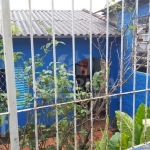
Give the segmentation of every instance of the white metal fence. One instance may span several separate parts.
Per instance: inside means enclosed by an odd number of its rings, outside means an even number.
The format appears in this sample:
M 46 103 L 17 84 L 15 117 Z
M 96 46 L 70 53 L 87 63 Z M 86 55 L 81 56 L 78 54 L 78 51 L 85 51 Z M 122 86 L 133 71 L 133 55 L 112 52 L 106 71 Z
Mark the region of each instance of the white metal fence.
M 121 150 L 124 146 L 122 142 L 124 139 L 124 123 L 122 111 L 123 111 L 123 96 L 132 94 L 132 98 L 129 103 L 133 102 L 132 115 L 133 120 L 135 120 L 136 106 L 136 94 L 139 93 L 145 92 L 145 102 L 144 102 L 146 106 L 144 112 L 144 142 L 147 146 L 148 133 L 147 125 L 148 123 L 148 114 L 149 90 L 149 42 L 150 38 L 149 15 L 147 24 L 148 28 L 148 37 L 146 49 L 146 56 L 140 55 L 137 49 L 140 43 L 138 40 L 139 34 L 137 34 L 139 19 L 139 7 L 142 2 L 141 0 L 130 1 L 123 0 L 115 7 L 109 7 L 111 1 L 106 0 L 107 6 L 103 11 L 107 12 L 106 13 L 105 20 L 106 24 L 106 33 L 103 35 L 101 35 L 97 38 L 106 38 L 105 57 L 105 62 L 106 66 L 105 72 L 103 75 L 103 79 L 105 83 L 105 93 L 95 97 L 94 95 L 92 70 L 93 66 L 92 61 L 93 39 L 94 35 L 92 33 L 92 21 L 93 23 L 92 16 L 96 14 L 92 14 L 92 0 L 90 0 L 89 29 L 89 35 L 86 36 L 89 38 L 89 49 L 90 71 L 90 98 L 77 99 L 76 85 L 76 70 L 75 66 L 76 62 L 76 49 L 75 45 L 76 41 L 75 32 L 75 28 L 74 28 L 76 20 L 75 19 L 74 0 L 72 0 L 72 17 L 71 15 L 72 23 L 72 44 L 73 88 L 73 94 L 72 101 L 68 101 L 58 102 L 58 89 L 57 66 L 56 47 L 57 43 L 55 35 L 55 9 L 54 0 L 51 0 L 52 9 L 50 8 L 52 12 L 52 18 L 51 16 L 52 26 L 53 57 L 54 69 L 54 104 L 42 105 L 38 106 L 37 103 L 38 96 L 37 95 L 36 72 L 34 48 L 33 19 L 32 11 L 31 0 L 29 0 L 29 13 L 30 35 L 31 50 L 32 62 L 32 76 L 33 95 L 34 107 L 25 109 L 17 110 L 16 95 L 16 89 L 15 84 L 13 48 L 12 39 L 12 34 L 10 14 L 9 0 L 1 0 L 2 27 L 4 52 L 5 68 L 7 90 L 8 108 L 8 112 L 4 112 L 0 113 L 0 115 L 9 115 L 9 130 L 11 149 L 14 150 L 20 150 L 19 140 L 18 119 L 17 114 L 30 111 L 34 111 L 34 132 L 35 146 L 33 149 L 39 150 L 39 135 L 38 110 L 41 110 L 45 108 L 50 108 L 55 109 L 55 130 L 55 135 L 52 136 L 55 140 L 55 149 L 60 150 L 60 121 L 59 110 L 61 106 L 70 107 L 73 103 L 73 111 L 72 115 L 74 134 L 72 146 L 74 150 L 80 149 L 79 144 L 78 114 L 78 107 L 79 103 L 86 103 L 90 102 L 89 115 L 90 113 L 90 119 L 86 115 L 87 119 L 85 122 L 90 121 L 90 130 L 87 144 L 90 144 L 89 149 L 95 149 L 95 143 L 94 134 L 95 130 L 94 123 L 95 118 L 94 117 L 93 111 L 95 104 L 101 99 L 107 103 L 104 104 L 106 115 L 105 114 L 106 121 L 105 132 L 106 139 L 102 141 L 105 145 L 105 149 L 110 149 L 109 144 L 109 118 L 108 120 L 109 114 L 110 99 L 114 97 L 119 97 L 120 109 L 120 118 L 119 123 L 120 127 L 120 135 L 119 146 Z M 110 27 L 112 24 L 112 16 L 111 12 L 115 13 L 116 18 L 120 18 L 120 22 L 117 33 L 114 38 L 121 37 L 120 50 L 118 53 L 120 69 L 119 68 L 118 78 L 115 82 L 113 87 L 118 87 L 119 92 L 114 92 L 117 88 L 110 90 L 108 86 L 109 82 L 109 72 L 108 74 L 110 68 L 109 59 L 111 43 L 110 42 Z M 146 70 L 145 77 L 146 77 L 145 86 L 138 90 L 136 87 L 136 82 L 138 79 L 136 73 L 139 68 L 144 66 L 146 66 Z M 130 33 L 125 33 L 128 25 L 128 29 L 133 33 L 132 42 L 132 51 L 130 56 L 124 55 L 129 48 L 126 46 L 128 42 L 125 38 Z M 132 121 L 132 128 L 130 129 L 132 133 L 131 147 L 133 148 L 136 146 L 135 139 L 136 125 L 135 121 Z M 131 25 L 132 24 L 125 25 L 126 17 L 127 17 L 124 12 L 127 11 L 133 11 L 131 21 L 133 22 L 134 19 L 135 26 Z M 130 78 L 133 78 L 133 90 L 128 91 L 124 91 L 123 87 L 126 82 L 130 82 Z M 131 64 L 131 68 L 133 72 L 125 80 L 125 75 L 128 71 L 130 66 L 127 64 Z M 145 62 L 137 66 L 139 61 L 138 58 L 143 58 L 147 57 Z M 131 4 L 133 5 L 132 10 L 128 10 Z M 126 61 L 127 58 L 130 58 L 129 62 Z M 121 12 L 119 17 L 117 16 L 119 15 L 118 11 Z M 97 104 L 99 108 L 102 106 Z M 51 130 L 46 132 L 52 132 Z M 146 4 L 149 6 L 149 3 Z M 137 59 L 138 53 L 139 55 Z

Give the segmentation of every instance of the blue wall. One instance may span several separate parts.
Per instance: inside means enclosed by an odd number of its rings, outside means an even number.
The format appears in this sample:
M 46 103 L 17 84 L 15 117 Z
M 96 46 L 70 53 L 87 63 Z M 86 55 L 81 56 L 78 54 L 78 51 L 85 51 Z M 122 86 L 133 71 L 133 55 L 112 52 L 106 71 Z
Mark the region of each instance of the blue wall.
M 70 65 L 69 69 L 72 70 L 72 39 L 70 38 L 61 38 L 63 39 L 58 39 L 56 40 L 63 41 L 65 44 L 66 45 L 60 44 L 56 47 L 57 55 L 57 61 L 60 61 L 66 63 L 69 67 Z M 118 55 L 117 51 L 119 50 L 118 48 L 120 44 L 120 39 L 118 38 L 116 38 L 115 42 L 114 40 L 114 38 L 110 38 L 110 45 L 113 40 L 114 41 L 111 47 L 110 49 L 111 53 L 112 54 L 108 57 L 111 57 L 111 61 L 110 78 L 110 83 L 109 87 L 110 89 L 112 85 L 116 79 L 117 78 L 119 65 L 118 61 Z M 89 39 L 80 38 L 76 38 L 75 42 L 76 56 L 76 62 L 86 58 L 89 58 L 89 48 L 90 42 L 89 44 Z M 24 54 L 24 58 L 25 62 L 29 58 L 31 57 L 30 46 L 30 40 L 27 38 L 25 38 L 21 39 L 17 38 L 13 40 L 14 50 L 15 52 L 19 51 L 18 52 L 22 51 L 25 55 Z M 39 54 L 42 56 L 44 55 L 43 51 L 40 48 L 48 42 L 48 39 L 44 38 L 35 38 L 34 40 L 35 54 Z M 113 117 L 114 117 L 115 114 L 114 113 L 115 110 L 119 109 L 119 103 L 117 97 L 115 97 L 111 99 L 110 110 L 110 116 Z M 46 57 L 44 63 L 45 61 L 45 63 L 44 67 L 41 67 L 40 70 L 44 69 L 49 63 L 53 61 L 53 52 L 51 51 Z M 25 117 L 25 113 L 19 113 L 19 125 L 22 126 L 25 124 Z M 98 50 L 93 44 L 93 58 L 100 58 L 100 55 Z M 104 40 L 101 45 L 101 50 L 102 48 L 105 54 L 105 40 Z M 96 38 L 93 38 L 93 42 L 97 45 L 97 41 Z M 61 56 L 65 56 L 65 60 L 63 60 Z
M 133 101 L 133 94 L 123 95 L 123 111 L 127 113 L 131 116 L 132 116 L 132 111 L 133 111 L 132 107 Z M 146 87 L 146 73 L 136 72 L 136 90 L 144 90 Z M 126 52 L 126 57 L 130 55 L 131 55 L 132 49 L 133 39 L 132 34 L 132 30 L 130 29 L 129 28 L 126 32 L 125 36 Z M 132 13 L 135 12 L 133 8 L 133 11 L 131 12 L 125 9 L 124 26 L 126 29 L 127 25 L 132 25 L 132 22 L 134 18 L 132 18 L 132 16 L 136 15 Z M 145 97 L 146 93 L 144 92 L 139 92 L 141 93 L 136 93 L 136 99 L 135 97 L 136 103 L 136 110 L 141 103 L 145 103 Z M 129 81 L 125 84 L 124 84 L 123 88 L 123 92 L 129 92 L 133 90 L 133 76 L 132 76 Z M 149 6 L 147 5 L 142 5 L 144 6 L 139 6 L 139 17 L 147 16 L 149 11 Z M 132 68 L 125 74 L 124 78 L 126 79 L 133 73 L 133 69 Z M 150 93 L 149 91 L 148 99 L 148 103 L 150 106 Z M 118 12 L 120 19 L 121 21 L 121 12 Z M 150 86 L 150 75 L 149 77 L 149 88 Z M 129 68 L 132 64 L 130 59 L 130 61 Z M 119 27 L 120 27 L 119 23 L 118 26 Z M 129 61 L 130 57 L 129 59 L 126 61 Z

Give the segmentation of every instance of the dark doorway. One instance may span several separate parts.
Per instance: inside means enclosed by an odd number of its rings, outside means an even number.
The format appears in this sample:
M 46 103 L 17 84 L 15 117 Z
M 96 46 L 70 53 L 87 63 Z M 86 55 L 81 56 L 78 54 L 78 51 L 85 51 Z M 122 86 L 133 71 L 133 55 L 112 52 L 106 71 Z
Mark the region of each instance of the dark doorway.
M 88 81 L 90 81 L 90 59 L 84 59 L 76 63 L 76 80 L 78 87 L 80 87 L 82 91 L 83 91 L 87 92 L 87 88 L 85 86 Z M 104 60 L 99 59 L 101 58 L 93 58 L 92 61 L 92 77 L 96 71 L 97 72 L 98 72 L 105 68 L 105 65 L 102 65 L 105 63 L 102 63 L 106 61 Z M 97 104 L 95 108 L 94 107 L 94 111 L 95 113 L 97 109 L 101 104 L 103 100 L 104 99 L 97 99 L 96 102 Z M 101 112 L 100 115 L 101 116 L 105 116 L 105 110 Z M 90 102 L 89 102 L 86 104 L 89 110 L 90 107 Z M 105 91 L 105 88 L 104 89 Z

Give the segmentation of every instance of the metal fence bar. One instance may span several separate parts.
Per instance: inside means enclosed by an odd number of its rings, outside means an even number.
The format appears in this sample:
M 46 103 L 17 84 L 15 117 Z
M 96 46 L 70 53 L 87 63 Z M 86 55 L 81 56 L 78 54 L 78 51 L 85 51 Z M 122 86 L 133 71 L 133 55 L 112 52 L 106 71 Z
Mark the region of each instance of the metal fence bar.
M 121 36 L 122 34 L 121 39 L 121 54 L 119 55 L 121 55 L 120 70 L 120 84 L 121 82 L 120 91 L 120 150 L 122 149 L 122 89 L 123 75 L 123 61 L 124 47 L 124 6 L 125 2 L 126 1 L 122 0 L 122 12 L 121 27 Z
M 19 150 L 19 143 L 18 124 L 17 112 L 16 95 L 15 78 L 14 71 L 14 63 L 13 52 L 12 35 L 11 26 L 10 21 L 11 23 L 10 16 L 10 4 L 9 0 L 1 0 L 1 7 L 2 25 L 3 40 L 4 50 L 4 57 L 5 63 L 6 79 L 7 93 L 8 103 L 9 121 L 10 139 L 11 145 L 11 149 L 14 150 Z
M 35 57 L 34 50 L 34 45 L 33 34 L 33 30 L 32 15 L 31 0 L 29 0 L 29 18 L 30 22 L 29 20 L 30 24 L 30 36 L 31 50 L 32 66 L 32 72 L 33 84 L 34 104 L 34 108 L 38 107 L 37 106 L 36 95 L 36 86 L 35 71 L 35 62 L 34 55 Z M 38 128 L 37 115 L 37 111 L 35 108 L 34 110 L 35 126 L 35 138 L 36 146 L 36 150 L 38 150 Z
M 6 113 L 0 113 L 0 116 L 5 115 L 9 115 L 11 113 L 7 112 L 4 112 Z
M 83 99 L 82 101 L 82 99 L 75 102 L 74 101 L 70 102 L 58 103 L 57 106 L 67 105 L 75 103 L 85 102 L 88 101 L 86 102 L 93 100 L 94 102 L 94 100 L 106 98 L 106 96 L 99 96 L 101 97 L 97 97 L 93 98 L 95 97 L 88 99 Z M 25 112 L 33 110 L 37 109 L 36 110 L 45 108 L 54 107 L 57 105 L 53 104 L 52 105 L 48 105 L 34 108 L 24 109 L 16 111 L 19 113 L 24 112 Z M 138 90 L 134 92 L 135 91 L 127 92 L 122 93 L 122 95 L 126 95 L 130 94 L 137 93 L 145 92 L 145 88 L 144 90 Z M 107 98 L 113 97 L 120 96 L 120 93 L 116 94 L 107 95 Z M 6 114 L 10 114 L 8 113 L 3 113 Z M 150 91 L 150 89 L 147 90 Z
M 106 103 L 106 150 L 108 150 L 108 143 L 109 145 L 108 139 L 109 141 L 108 132 L 108 125 L 109 127 L 108 123 L 109 125 L 108 114 L 109 116 L 108 107 L 109 103 L 108 96 L 108 77 L 109 79 L 108 72 L 108 68 L 109 70 L 108 65 L 108 61 L 109 57 L 108 59 L 109 47 L 109 0 L 106 0 L 107 13 L 106 22 L 106 78 L 105 87 L 106 85 L 105 90 L 106 97 L 105 95 L 105 97 L 107 102 Z
M 58 115 L 58 111 L 57 96 L 57 74 L 56 70 L 57 68 L 56 64 L 57 66 L 56 53 L 56 45 L 55 38 L 56 40 L 55 35 L 55 28 L 54 13 L 54 0 L 51 0 L 52 10 L 52 31 L 53 35 L 52 33 L 53 37 L 52 35 L 53 43 L 53 54 L 54 68 L 54 78 L 55 86 L 54 84 L 55 88 L 55 102 L 56 116 L 56 142 L 57 150 L 59 150 L 59 132 L 58 123 L 59 119 Z
M 150 65 L 149 61 L 150 55 L 150 43 L 148 43 L 147 48 L 147 67 L 146 82 L 146 93 L 145 97 L 146 95 L 145 100 L 145 106 L 146 104 L 145 109 L 145 118 L 144 133 L 144 141 L 146 145 L 147 143 L 147 139 L 146 135 L 147 129 L 147 112 L 148 104 L 149 96 L 148 98 L 149 94 L 148 92 L 149 82 L 149 77 L 150 69 L 149 65 Z M 148 41 L 150 41 L 150 16 L 148 20 L 149 20 L 149 26 L 148 37 Z M 149 2 L 149 15 L 150 13 L 150 0 Z
M 92 0 L 90 0 L 90 83 L 91 97 L 93 97 L 93 92 L 92 85 L 93 87 L 92 82 L 92 71 L 93 67 L 92 64 L 93 66 L 92 59 Z M 91 149 L 93 149 L 93 101 L 90 101 L 90 105 L 91 109 L 90 107 L 91 113 L 90 111 L 91 115 L 91 120 L 90 118 L 91 124 Z
M 74 20 L 74 0 L 72 0 L 72 50 L 73 64 L 73 94 L 74 102 L 76 102 L 76 83 L 75 68 L 75 58 L 76 60 L 75 55 L 75 38 L 74 23 L 75 23 Z M 74 103 L 74 134 L 75 146 L 74 144 L 75 148 L 73 149 L 77 150 L 77 143 L 78 145 L 77 138 L 77 120 L 76 116 L 77 114 L 76 107 L 76 103 Z
M 133 74 L 133 120 L 135 120 L 135 107 L 136 93 L 135 94 L 136 88 L 136 58 L 137 44 L 137 35 L 136 32 L 134 36 L 135 36 L 134 50 L 133 55 L 134 59 L 133 57 L 134 61 Z M 135 121 L 133 121 L 132 126 L 133 130 L 132 131 L 132 147 L 134 147 L 135 141 L 135 136 L 134 138 L 135 132 Z M 138 0 L 136 0 L 135 15 L 136 19 L 135 17 L 135 26 L 137 26 L 138 20 Z

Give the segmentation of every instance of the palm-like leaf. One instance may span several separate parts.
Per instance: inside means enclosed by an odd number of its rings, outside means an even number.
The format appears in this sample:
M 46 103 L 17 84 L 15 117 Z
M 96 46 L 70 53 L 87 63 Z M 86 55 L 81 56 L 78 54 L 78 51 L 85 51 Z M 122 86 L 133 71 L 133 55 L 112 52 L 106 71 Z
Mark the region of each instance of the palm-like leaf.
M 109 145 L 110 150 L 119 150 L 119 148 L 117 148 L 117 144 L 119 140 L 120 136 L 120 134 L 121 133 L 117 132 L 110 138 Z
M 132 124 L 133 126 L 133 121 L 131 117 L 127 114 L 123 112 L 117 111 L 116 110 L 117 123 L 118 129 L 121 130 L 120 127 L 120 120 L 121 122 L 120 115 L 122 119 L 122 132 L 129 136 L 129 140 L 132 140 L 132 135 L 133 129 Z M 135 123 L 135 128 L 134 126 L 135 130 L 134 137 L 135 141 L 135 145 L 138 145 L 140 143 L 141 127 L 140 125 L 139 127 L 139 125 Z
M 142 104 L 138 107 L 135 118 L 136 123 L 137 123 L 141 126 L 143 126 L 142 121 L 144 118 L 145 120 L 145 110 L 146 106 L 143 104 Z M 147 111 L 147 118 L 150 118 L 150 108 L 148 108 Z
M 144 134 L 144 130 L 143 128 L 142 134 L 140 140 L 140 142 L 141 144 L 145 142 L 145 141 L 148 142 L 150 141 L 150 126 L 147 126 L 146 129 L 146 135 L 145 133 L 146 137 L 145 139 Z
M 122 117 L 122 129 L 123 133 L 124 133 L 130 137 L 128 138 L 132 138 L 132 121 L 133 121 L 131 117 L 127 114 L 123 112 L 118 111 L 114 112 L 116 113 L 117 123 L 118 129 L 121 130 L 120 126 L 120 122 Z M 121 116 L 121 118 L 119 117 Z
M 129 139 L 128 135 L 127 135 L 124 133 L 122 133 L 122 140 L 121 149 L 124 150 L 128 148 L 129 148 L 129 141 L 130 143 Z M 119 140 L 117 144 L 117 147 L 120 148 L 120 142 L 121 138 L 119 136 Z
M 105 129 L 102 135 L 102 140 L 97 142 L 96 145 L 96 146 L 95 150 L 106 150 L 106 131 Z

